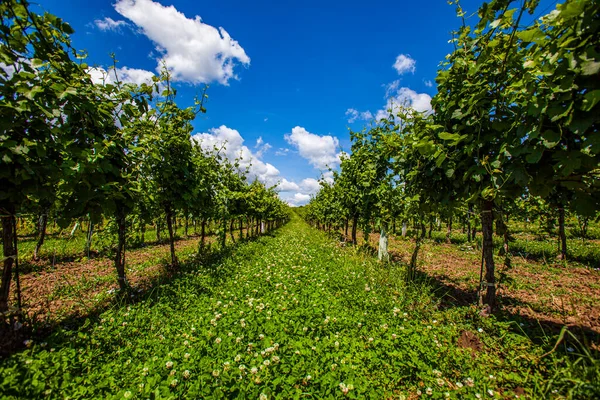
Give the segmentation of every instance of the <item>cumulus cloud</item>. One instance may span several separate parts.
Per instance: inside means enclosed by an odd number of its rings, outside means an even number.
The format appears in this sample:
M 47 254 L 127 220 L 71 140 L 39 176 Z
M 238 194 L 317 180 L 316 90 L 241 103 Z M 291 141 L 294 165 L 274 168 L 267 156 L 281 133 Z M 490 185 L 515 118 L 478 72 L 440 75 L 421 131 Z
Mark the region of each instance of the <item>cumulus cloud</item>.
M 315 194 L 319 191 L 320 187 L 320 185 L 319 181 L 313 178 L 305 178 L 307 179 L 303 179 L 300 185 L 303 190 L 304 193 L 311 194 Z
M 296 183 L 283 178 L 279 183 L 277 187 L 277 190 L 281 192 L 296 192 L 301 190 L 299 185 Z
M 157 70 L 161 69 L 164 62 L 172 73 L 174 80 L 185 81 L 195 84 L 215 81 L 225 85 L 232 79 L 238 79 L 233 68 L 238 64 L 249 66 L 250 60 L 243 48 L 222 27 L 216 28 L 203 22 L 200 17 L 196 16 L 192 19 L 188 18 L 173 6 L 165 6 L 150 0 L 118 0 L 114 6 L 117 12 L 134 23 L 155 44 L 160 56 L 158 60 Z
M 399 111 L 400 107 L 408 107 L 413 109 L 416 111 L 429 113 L 432 111 L 431 102 L 431 96 L 425 93 L 419 93 L 407 87 L 400 87 L 392 97 L 388 99 L 385 108 L 377 111 L 376 115 L 376 119 L 379 120 L 383 118 L 387 118 L 391 109 L 393 114 L 395 114 Z
M 397 56 L 397 57 L 392 67 L 397 71 L 397 73 L 401 75 L 408 72 L 414 73 L 416 69 L 416 61 L 410 57 L 410 55 L 401 54 Z
M 237 130 L 223 125 L 217 128 L 213 128 L 204 133 L 198 133 L 192 136 L 192 140 L 198 141 L 204 149 L 211 150 L 215 148 L 220 149 L 223 155 L 232 161 L 238 159 L 241 170 L 248 170 L 250 180 L 257 179 L 269 186 L 275 186 L 280 195 L 281 199 L 294 206 L 306 204 L 310 200 L 310 196 L 316 193 L 320 187 L 318 179 L 306 178 L 299 182 L 291 181 L 281 176 L 280 171 L 271 164 L 263 161 L 259 152 L 253 151 L 244 144 L 244 139 Z M 267 145 L 260 136 L 256 141 L 254 149 L 260 149 Z M 332 175 L 328 171 L 325 175 Z
M 359 112 L 358 110 L 351 108 L 349 108 L 346 112 L 345 114 L 348 118 L 348 123 L 353 123 L 358 120 L 363 120 L 367 121 L 373 119 L 373 114 L 369 111 Z
M 117 68 L 118 69 L 110 68 L 107 70 L 101 67 L 91 67 L 87 71 L 94 83 L 99 84 L 112 84 L 116 82 L 118 77 L 119 80 L 124 83 L 134 83 L 139 85 L 143 83 L 152 84 L 152 79 L 155 73 L 145 70 L 125 67 Z
M 210 129 L 205 133 L 196 133 L 192 138 L 200 143 L 202 147 L 209 150 L 215 147 L 220 148 L 224 155 L 231 161 L 238 159 L 242 170 L 248 169 L 250 180 L 257 178 L 268 186 L 273 186 L 280 180 L 280 173 L 278 169 L 271 164 L 263 162 L 260 158 L 260 153 L 254 154 L 248 147 L 244 145 L 244 139 L 238 131 L 223 125 L 219 127 Z M 261 138 L 260 143 L 263 144 Z
M 329 135 L 323 136 L 308 132 L 305 128 L 297 126 L 292 129 L 291 133 L 285 135 L 285 140 L 290 144 L 298 149 L 300 155 L 304 158 L 308 160 L 310 164 L 319 169 L 326 169 L 340 163 L 339 156 L 336 151 L 339 146 L 339 140 L 335 137 Z
M 310 195 L 301 193 L 296 193 L 292 195 L 282 196 L 282 200 L 286 202 L 287 202 L 287 204 L 293 207 L 305 205 L 306 204 L 310 201 L 311 197 Z
M 121 20 L 116 21 L 109 17 L 105 17 L 104 19 L 98 19 L 94 20 L 94 25 L 102 31 L 120 31 L 122 27 L 128 26 L 128 22 Z

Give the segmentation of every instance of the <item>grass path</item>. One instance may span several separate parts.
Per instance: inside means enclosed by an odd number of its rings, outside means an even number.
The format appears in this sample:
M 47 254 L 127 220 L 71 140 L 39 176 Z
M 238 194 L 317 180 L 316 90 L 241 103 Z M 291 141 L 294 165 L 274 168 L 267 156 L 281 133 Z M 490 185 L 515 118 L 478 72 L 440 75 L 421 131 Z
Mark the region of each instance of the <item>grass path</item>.
M 190 263 L 170 283 L 156 288 L 141 302 L 116 306 L 97 319 L 57 332 L 44 343 L 31 342 L 27 350 L 0 361 L 0 393 L 7 398 L 240 398 L 409 398 L 508 398 L 516 395 L 541 399 L 555 389 L 557 399 L 573 390 L 593 395 L 600 390 L 592 378 L 570 366 L 562 345 L 546 357 L 542 357 L 555 343 L 533 344 L 519 327 L 480 317 L 474 306 L 440 310 L 438 298 L 425 286 L 406 287 L 401 277 L 401 270 L 383 268 L 374 261 L 342 247 L 296 218 L 275 233 L 240 245 L 231 255 L 209 265 Z

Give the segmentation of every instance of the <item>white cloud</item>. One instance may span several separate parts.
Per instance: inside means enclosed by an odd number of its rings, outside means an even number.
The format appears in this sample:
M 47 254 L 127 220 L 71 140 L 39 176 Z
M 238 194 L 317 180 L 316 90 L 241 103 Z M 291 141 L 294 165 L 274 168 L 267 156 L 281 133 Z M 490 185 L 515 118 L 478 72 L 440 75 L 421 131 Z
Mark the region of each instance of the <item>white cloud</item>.
M 165 6 L 150 0 L 118 0 L 114 6 L 117 12 L 137 25 L 146 36 L 156 44 L 156 49 L 161 56 L 156 70 L 161 70 L 163 61 L 173 74 L 173 79 L 195 83 L 206 83 L 214 81 L 227 85 L 229 80 L 238 78 L 234 71 L 234 67 L 238 62 L 248 67 L 250 60 L 244 50 L 222 27 L 216 28 L 203 22 L 198 15 L 193 19 L 188 18 L 173 6 Z
M 414 73 L 416 69 L 416 61 L 410 57 L 410 55 L 401 54 L 397 56 L 393 67 L 400 75 L 409 72 Z
M 221 150 L 223 155 L 232 161 L 239 159 L 240 169 L 244 172 L 247 168 L 249 172 L 249 179 L 252 180 L 256 178 L 268 186 L 277 186 L 276 190 L 280 193 L 280 198 L 292 205 L 296 206 L 305 204 L 310 200 L 310 196 L 316 193 L 320 187 L 318 180 L 311 178 L 307 178 L 298 183 L 287 179 L 281 176 L 280 171 L 270 163 L 266 163 L 260 159 L 261 156 L 259 152 L 252 152 L 248 147 L 244 145 L 244 139 L 238 131 L 223 125 L 219 127 L 210 129 L 205 133 L 198 133 L 192 136 L 192 139 L 200 143 L 204 149 L 211 150 L 216 147 Z M 266 144 L 260 136 L 256 142 L 255 148 L 263 148 Z M 331 175 L 330 171 L 323 175 Z
M 268 186 L 273 186 L 281 179 L 279 170 L 270 163 L 266 163 L 260 160 L 261 155 L 260 151 L 255 154 L 248 147 L 243 144 L 244 140 L 238 131 L 223 125 L 218 128 L 212 128 L 206 133 L 197 133 L 192 138 L 201 143 L 202 147 L 206 149 L 221 148 L 223 153 L 229 160 L 233 161 L 239 158 L 240 169 L 244 170 L 248 169 L 250 180 L 257 178 Z
M 385 108 L 377 111 L 376 115 L 376 119 L 379 120 L 383 118 L 387 118 L 389 114 L 389 110 L 391 109 L 393 114 L 395 114 L 399 111 L 400 107 L 408 107 L 420 112 L 430 113 L 432 111 L 431 102 L 431 96 L 425 93 L 418 93 L 411 89 L 406 87 L 402 87 L 397 90 L 394 96 L 388 99 Z
M 281 192 L 296 192 L 301 190 L 299 185 L 297 183 L 289 181 L 288 180 L 284 178 L 279 183 L 277 189 Z
M 387 99 L 393 96 L 400 86 L 400 80 L 394 80 L 394 81 L 388 84 L 384 85 L 386 92 L 384 98 Z
M 139 85 L 143 83 L 152 84 L 152 79 L 155 73 L 145 70 L 125 67 L 117 68 L 115 73 L 115 69 L 111 67 L 107 70 L 101 67 L 91 67 L 87 71 L 94 83 L 99 84 L 111 84 L 116 82 L 117 78 L 122 82 L 127 83 L 134 83 Z
M 307 204 L 310 201 L 311 197 L 310 195 L 301 193 L 295 193 L 293 196 L 289 197 L 284 197 L 283 200 L 287 202 L 290 206 L 299 206 Z
M 322 176 L 325 181 L 330 184 L 333 184 L 334 182 L 334 180 L 333 175 L 334 175 L 333 171 L 326 171 Z
M 308 132 L 304 127 L 297 126 L 293 128 L 291 133 L 285 135 L 285 140 L 289 143 L 297 148 L 301 156 L 309 161 L 311 165 L 319 169 L 326 169 L 332 167 L 340 163 L 339 156 L 336 152 L 339 145 L 339 140 L 335 137 L 329 135 L 321 136 Z
M 425 86 L 429 87 L 433 87 L 433 82 L 430 80 L 425 80 L 424 82 Z
M 289 148 L 279 148 L 275 153 L 276 156 L 283 156 L 288 155 L 288 154 L 290 150 Z
M 122 20 L 118 20 L 116 21 L 109 17 L 105 17 L 104 19 L 96 19 L 94 22 L 97 28 L 103 31 L 120 31 L 121 27 L 129 26 L 127 22 Z
M 358 120 L 363 120 L 367 121 L 373 119 L 373 114 L 369 111 L 359 112 L 358 110 L 350 108 L 346 111 L 345 115 L 348 116 L 348 123 L 353 123 Z
M 320 184 L 318 180 L 313 178 L 306 178 L 305 180 L 304 178 L 300 184 L 301 189 L 302 188 L 303 193 L 310 194 L 315 194 L 319 191 L 320 187 Z
M 256 145 L 253 147 L 258 150 L 256 150 L 256 157 L 261 158 L 264 154 L 266 152 L 272 147 L 269 143 L 265 143 L 261 136 L 256 140 Z

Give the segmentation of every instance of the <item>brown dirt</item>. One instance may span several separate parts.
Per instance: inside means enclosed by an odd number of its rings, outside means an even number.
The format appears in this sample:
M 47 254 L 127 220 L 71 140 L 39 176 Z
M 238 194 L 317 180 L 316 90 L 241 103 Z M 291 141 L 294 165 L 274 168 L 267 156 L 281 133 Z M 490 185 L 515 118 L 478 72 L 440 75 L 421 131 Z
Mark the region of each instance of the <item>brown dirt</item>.
M 504 257 L 495 257 L 497 279 L 503 275 L 505 279 L 499 280 L 498 289 L 501 311 L 507 313 L 536 321 L 548 326 L 560 327 L 565 325 L 571 328 L 585 331 L 595 337 L 597 343 L 600 336 L 600 272 L 577 264 L 569 265 L 565 267 L 516 257 L 512 257 L 512 266 L 509 270 L 503 264 Z M 475 248 L 468 249 L 469 245 L 441 244 L 426 239 L 419 252 L 418 270 L 433 278 L 447 289 L 446 300 L 456 304 L 469 304 L 475 301 L 481 264 L 481 251 Z M 390 236 L 388 246 L 392 260 L 408 264 L 414 248 L 414 241 Z M 377 246 L 380 234 L 372 233 L 369 237 L 369 245 Z M 357 236 L 359 244 L 363 244 L 363 235 L 360 231 Z M 594 347 L 600 345 L 595 342 Z
M 482 350 L 483 346 L 481 342 L 473 332 L 467 331 L 462 331 L 460 336 L 458 339 L 457 345 L 459 348 L 470 349 L 474 352 L 479 352 Z
M 110 294 L 118 289 L 116 273 L 112 259 L 101 257 L 88 259 L 83 257 L 79 260 L 53 264 L 51 259 L 43 259 L 31 263 L 36 269 L 20 277 L 23 308 L 29 320 L 53 325 L 70 318 L 86 315 L 109 304 L 112 298 Z M 152 287 L 153 282 L 169 275 L 170 247 L 167 242 L 127 251 L 126 256 L 126 276 L 131 287 L 135 290 L 142 292 Z M 179 240 L 175 244 L 176 252 L 197 248 L 199 240 L 196 236 Z M 16 293 L 15 281 L 12 282 L 11 293 Z M 211 237 L 206 237 L 207 244 L 215 240 Z

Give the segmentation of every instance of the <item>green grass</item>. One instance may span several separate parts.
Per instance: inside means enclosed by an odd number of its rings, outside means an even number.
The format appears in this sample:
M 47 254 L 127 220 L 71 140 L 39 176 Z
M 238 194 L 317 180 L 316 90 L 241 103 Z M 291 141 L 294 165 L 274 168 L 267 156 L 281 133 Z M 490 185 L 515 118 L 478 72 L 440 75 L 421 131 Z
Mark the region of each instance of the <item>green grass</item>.
M 528 398 L 592 398 L 600 395 L 599 363 L 574 341 L 564 341 L 552 352 L 556 339 L 549 337 L 535 344 L 517 324 L 480 317 L 475 307 L 455 307 L 442 310 L 431 288 L 423 284 L 405 285 L 401 266 L 384 266 L 350 248 L 343 248 L 296 218 L 272 235 L 238 245 L 229 256 L 209 262 L 191 261 L 173 281 L 156 288 L 138 303 L 116 305 L 93 320 L 60 329 L 50 337 L 29 343 L 29 348 L 0 361 L 0 391 L 4 398 L 215 398 L 353 398 L 408 398 L 420 393 L 427 398 L 507 398 L 516 388 L 523 388 Z M 476 355 L 455 345 L 462 331 L 472 331 L 484 347 Z
M 513 255 L 535 260 L 539 260 L 548 263 L 555 263 L 559 255 L 558 245 L 556 238 L 540 240 L 527 240 L 516 236 L 513 241 L 509 241 L 509 250 Z M 600 246 L 595 243 L 586 240 L 571 238 L 567 240 L 567 260 L 574 261 L 593 268 L 600 268 Z M 452 243 L 461 245 L 467 243 L 467 235 L 462 233 L 452 233 L 450 238 Z M 446 233 L 441 231 L 432 231 L 432 240 L 441 243 L 446 242 Z M 494 246 L 498 249 L 502 248 L 503 241 L 502 237 L 494 236 Z M 481 233 L 479 232 L 475 242 L 481 247 Z

